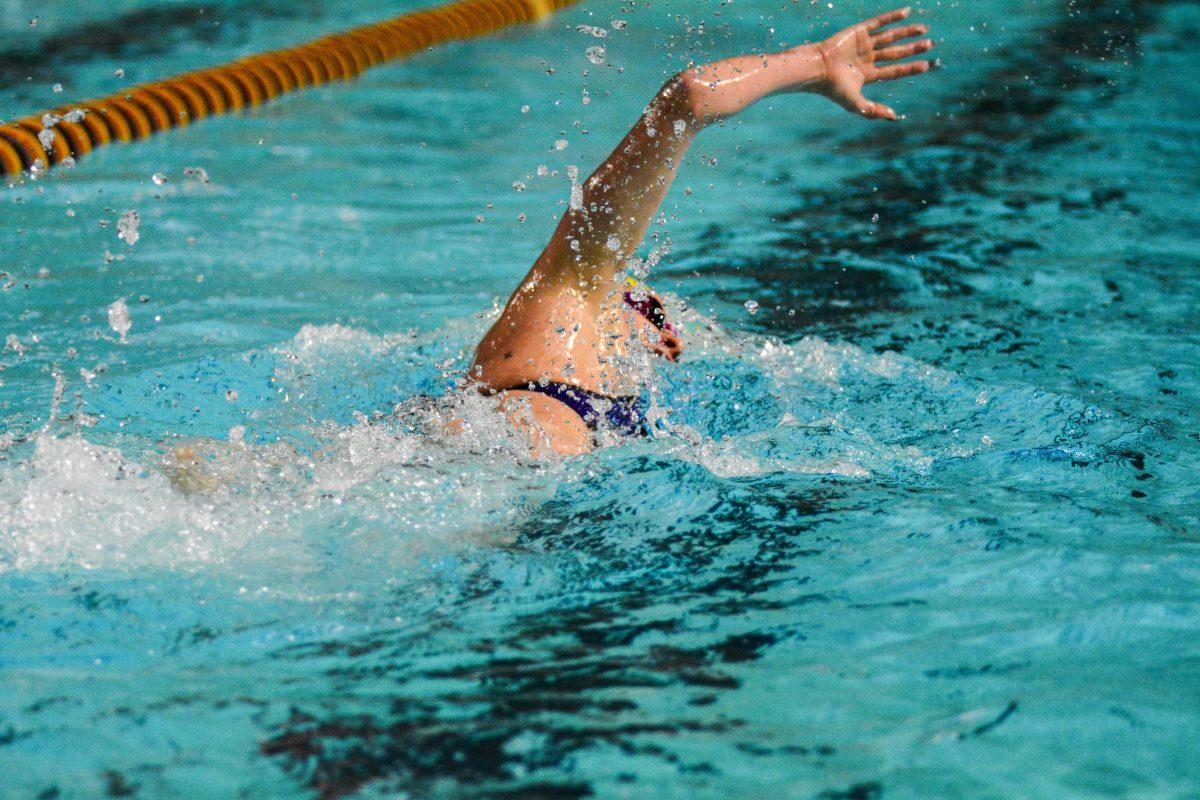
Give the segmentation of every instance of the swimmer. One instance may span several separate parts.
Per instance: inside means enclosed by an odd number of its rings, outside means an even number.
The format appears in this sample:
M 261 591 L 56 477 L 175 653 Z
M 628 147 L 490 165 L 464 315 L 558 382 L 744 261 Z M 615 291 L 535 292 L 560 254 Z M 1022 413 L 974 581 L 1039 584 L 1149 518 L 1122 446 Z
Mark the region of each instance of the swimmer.
M 646 287 L 626 277 L 627 262 L 640 245 L 673 180 L 686 151 L 702 128 L 734 115 L 770 94 L 803 92 L 822 95 L 865 119 L 898 121 L 894 109 L 863 97 L 864 85 L 922 74 L 932 68 L 929 60 L 897 61 L 930 51 L 933 46 L 924 24 L 893 25 L 907 19 L 911 9 L 903 7 L 858 23 L 818 43 L 805 44 L 777 53 L 736 57 L 684 70 L 666 83 L 612 154 L 572 195 L 572 201 L 550 241 L 477 348 L 468 378 L 483 393 L 497 398 L 498 406 L 516 429 L 529 436 L 533 455 L 578 455 L 594 449 L 599 432 L 628 436 L 647 435 L 646 405 L 642 397 L 643 382 L 630 366 L 647 353 L 675 362 L 683 351 L 680 331 L 668 321 L 662 301 Z

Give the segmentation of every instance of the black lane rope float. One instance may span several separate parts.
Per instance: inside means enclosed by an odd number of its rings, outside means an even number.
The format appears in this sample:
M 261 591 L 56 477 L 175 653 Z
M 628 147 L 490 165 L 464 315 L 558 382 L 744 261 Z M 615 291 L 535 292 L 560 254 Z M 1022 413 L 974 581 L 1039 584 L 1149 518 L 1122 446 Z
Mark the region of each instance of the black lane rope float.
M 62 106 L 39 115 L 31 115 L 0 126 L 0 176 L 16 176 L 26 170 L 41 171 L 68 161 L 73 162 L 104 144 L 137 140 L 166 129 L 187 125 L 204 117 L 258 105 L 284 93 L 337 80 L 349 80 L 369 68 L 385 62 L 401 59 L 435 44 L 478 37 L 509 26 L 537 21 L 579 0 L 462 0 L 445 5 L 405 14 L 389 20 L 322 37 L 302 45 L 255 55 L 224 65 L 207 68 L 140 85 L 98 99 Z

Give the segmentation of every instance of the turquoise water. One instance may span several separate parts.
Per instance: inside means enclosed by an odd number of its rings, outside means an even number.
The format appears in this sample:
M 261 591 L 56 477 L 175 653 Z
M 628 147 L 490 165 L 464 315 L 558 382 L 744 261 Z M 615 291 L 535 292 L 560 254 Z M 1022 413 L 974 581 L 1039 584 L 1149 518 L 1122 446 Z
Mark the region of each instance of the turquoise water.
M 3 189 L 0 393 L 0 793 L 3 798 L 970 798 L 1200 798 L 1195 739 L 1200 726 L 1200 425 L 1200 207 L 1198 4 L 1144 0 L 942 2 L 925 7 L 947 68 L 917 85 L 882 86 L 875 94 L 908 115 L 903 126 L 870 126 L 812 98 L 778 97 L 699 139 L 657 226 L 655 287 L 687 304 L 685 360 L 659 372 L 655 398 L 666 419 L 658 436 L 558 464 L 524 463 L 476 405 L 444 396 L 497 307 L 541 248 L 569 196 L 568 164 L 591 170 L 662 81 L 687 62 L 802 41 L 880 9 L 866 3 L 704 2 L 580 6 L 541 26 L 447 47 L 249 112 L 92 154 L 77 167 Z M 416 4 L 387 2 L 35 3 L 0 4 L 0 119 L 384 17 Z M 582 24 L 606 27 L 607 65 L 590 64 Z M 452 412 L 475 422 L 474 435 L 447 439 L 437 419 Z M 120 298 L 131 322 L 122 342 L 107 311 Z M 137 210 L 137 243 L 117 238 L 118 219 Z M 170 453 L 183 444 L 198 455 L 182 465 Z

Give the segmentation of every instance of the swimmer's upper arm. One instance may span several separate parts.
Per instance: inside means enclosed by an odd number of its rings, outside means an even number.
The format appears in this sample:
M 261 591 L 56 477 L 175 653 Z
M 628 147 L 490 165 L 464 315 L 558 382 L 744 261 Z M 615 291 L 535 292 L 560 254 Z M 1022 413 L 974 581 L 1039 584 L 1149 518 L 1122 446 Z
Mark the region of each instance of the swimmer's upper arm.
M 698 120 L 692 115 L 687 78 L 682 72 L 664 85 L 626 136 L 602 164 L 581 185 L 573 186 L 570 205 L 537 264 L 550 275 L 572 278 L 596 285 L 613 280 L 623 273 L 627 259 L 637 251 L 677 172 L 680 162 L 699 128 Z
M 867 100 L 861 92 L 865 84 L 923 74 L 933 66 L 928 60 L 893 62 L 926 52 L 934 46 L 930 39 L 904 43 L 908 39 L 925 34 L 924 24 L 887 27 L 908 17 L 911 9 L 902 7 L 854 25 L 819 43 L 805 44 L 776 53 L 743 55 L 687 69 L 674 76 L 659 91 L 627 135 L 605 161 L 582 185 L 572 187 L 571 205 L 539 261 L 549 273 L 598 284 L 620 276 L 627 258 L 637 251 L 677 172 L 682 158 L 699 130 L 712 122 L 730 117 L 769 95 L 784 92 L 815 92 L 871 119 L 897 119 L 896 113 L 885 105 Z

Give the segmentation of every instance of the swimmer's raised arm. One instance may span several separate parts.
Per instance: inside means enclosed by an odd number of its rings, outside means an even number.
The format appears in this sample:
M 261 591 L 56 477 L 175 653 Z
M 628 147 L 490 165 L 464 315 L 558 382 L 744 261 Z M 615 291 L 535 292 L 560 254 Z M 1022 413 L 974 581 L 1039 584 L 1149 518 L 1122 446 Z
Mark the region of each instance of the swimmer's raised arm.
M 882 14 L 843 30 L 821 42 L 801 45 L 778 53 L 736 57 L 684 70 L 666 83 L 613 153 L 572 195 L 572 203 L 534 269 L 549 277 L 569 278 L 597 288 L 621 275 L 626 257 L 636 251 L 673 181 L 683 156 L 701 128 L 734 115 L 766 96 L 787 92 L 809 92 L 823 95 L 867 119 L 897 120 L 897 114 L 886 105 L 868 100 L 861 91 L 866 84 L 921 74 L 929 70 L 930 61 L 887 63 L 929 51 L 934 45 L 929 39 L 905 42 L 928 31 L 923 23 L 884 28 L 909 16 L 909 7 Z
M 888 12 L 848 28 L 823 41 L 772 54 L 742 56 L 684 70 L 665 84 L 608 159 L 583 184 L 572 188 L 571 205 L 549 243 L 477 347 L 468 378 L 482 393 L 499 395 L 501 408 L 517 430 L 530 434 L 532 453 L 580 454 L 592 448 L 601 423 L 628 436 L 647 431 L 639 346 L 673 361 L 683 352 L 680 331 L 667 320 L 661 303 L 644 286 L 630 291 L 621 279 L 629 257 L 637 250 L 666 194 L 689 145 L 703 127 L 737 113 L 770 94 L 812 91 L 870 119 L 897 119 L 894 110 L 863 97 L 865 84 L 923 73 L 931 67 L 928 61 L 893 62 L 931 50 L 932 41 L 912 39 L 926 33 L 924 24 L 884 27 L 908 17 L 908 8 Z

